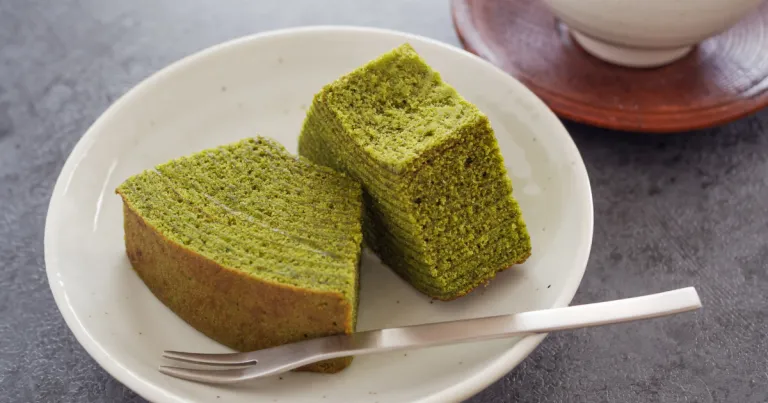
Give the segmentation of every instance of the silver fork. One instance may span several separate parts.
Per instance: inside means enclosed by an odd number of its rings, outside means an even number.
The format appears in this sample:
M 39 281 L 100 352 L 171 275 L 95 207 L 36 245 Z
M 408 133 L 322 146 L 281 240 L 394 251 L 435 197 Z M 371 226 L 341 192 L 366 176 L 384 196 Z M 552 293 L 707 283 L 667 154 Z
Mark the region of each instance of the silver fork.
M 665 316 L 698 309 L 702 306 L 697 293 L 693 286 L 671 291 L 632 298 L 568 307 L 526 312 L 515 314 L 358 332 L 348 335 L 338 335 L 312 339 L 251 352 L 224 354 L 212 354 L 165 351 L 163 357 L 173 360 L 208 366 L 215 369 L 199 369 L 165 366 L 159 366 L 159 372 L 186 380 L 208 383 L 233 383 L 280 374 L 312 363 L 335 358 L 500 338 L 596 326 Z

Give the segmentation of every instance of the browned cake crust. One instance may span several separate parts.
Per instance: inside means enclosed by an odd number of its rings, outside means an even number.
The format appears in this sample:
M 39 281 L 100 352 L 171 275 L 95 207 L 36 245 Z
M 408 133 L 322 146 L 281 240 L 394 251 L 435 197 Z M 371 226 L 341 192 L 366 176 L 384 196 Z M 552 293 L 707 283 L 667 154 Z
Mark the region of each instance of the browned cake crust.
M 124 203 L 124 228 L 127 255 L 134 269 L 155 296 L 178 316 L 205 335 L 222 344 L 239 351 L 252 351 L 306 339 L 344 333 L 353 333 L 353 309 L 341 294 L 314 291 L 261 281 L 236 270 L 222 266 L 164 237 Z M 305 366 L 297 370 L 332 373 L 345 369 L 353 361 L 351 356 Z

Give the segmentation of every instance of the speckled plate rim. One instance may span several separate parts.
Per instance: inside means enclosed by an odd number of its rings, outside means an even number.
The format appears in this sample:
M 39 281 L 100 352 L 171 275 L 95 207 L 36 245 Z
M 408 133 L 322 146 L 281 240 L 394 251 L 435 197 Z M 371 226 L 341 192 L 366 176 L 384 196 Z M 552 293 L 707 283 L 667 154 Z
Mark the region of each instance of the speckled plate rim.
M 580 250 L 563 291 L 556 299 L 554 307 L 567 306 L 573 298 L 581 282 L 590 255 L 593 233 L 593 204 L 591 188 L 586 169 L 578 149 L 560 120 L 544 102 L 520 82 L 497 67 L 475 55 L 464 50 L 436 40 L 417 35 L 387 29 L 355 26 L 306 26 L 269 31 L 235 39 L 207 48 L 176 61 L 145 79 L 116 100 L 89 128 L 73 149 L 66 161 L 55 184 L 46 218 L 44 241 L 44 252 L 47 276 L 56 303 L 65 321 L 78 341 L 97 363 L 116 379 L 141 396 L 151 401 L 187 402 L 187 400 L 150 383 L 111 357 L 80 323 L 68 302 L 63 282 L 59 281 L 59 268 L 56 248 L 51 241 L 60 230 L 55 214 L 66 192 L 79 164 L 98 138 L 97 134 L 104 122 L 112 115 L 116 114 L 129 99 L 139 97 L 149 88 L 188 65 L 212 56 L 223 50 L 246 42 L 266 40 L 275 37 L 333 30 L 351 34 L 395 35 L 401 38 L 428 43 L 456 53 L 458 57 L 468 58 L 481 65 L 492 75 L 514 89 L 520 97 L 536 107 L 548 123 L 551 135 L 560 136 L 574 157 L 580 183 L 575 184 L 583 189 L 588 196 L 587 226 L 581 229 L 587 246 Z M 478 393 L 505 375 L 530 354 L 545 339 L 546 333 L 524 337 L 482 371 L 450 387 L 420 400 L 419 403 L 439 403 L 464 400 Z

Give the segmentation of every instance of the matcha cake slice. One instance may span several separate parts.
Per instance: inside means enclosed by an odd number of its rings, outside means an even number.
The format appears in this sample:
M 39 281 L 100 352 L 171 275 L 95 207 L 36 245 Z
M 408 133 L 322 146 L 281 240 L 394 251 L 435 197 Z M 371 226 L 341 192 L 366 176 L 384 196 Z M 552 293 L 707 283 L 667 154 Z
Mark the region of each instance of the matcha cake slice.
M 174 160 L 129 178 L 116 189 L 123 201 L 126 252 L 134 269 L 156 297 L 186 322 L 207 336 L 236 350 L 251 351 L 316 337 L 354 333 L 358 300 L 358 269 L 362 239 L 362 195 L 358 183 L 328 168 L 290 154 L 279 144 L 267 138 L 257 137 Z M 300 369 L 321 372 L 335 372 L 347 367 L 350 357 L 317 363 Z
M 434 298 L 448 300 L 459 297 L 493 278 L 497 272 L 526 261 L 531 252 L 530 238 L 518 204 L 512 195 L 512 189 L 494 133 L 487 117 L 442 80 L 407 43 L 325 86 L 314 98 L 303 125 L 299 143 L 299 155 L 344 173 L 361 182 L 366 210 L 364 220 L 365 242 L 383 261 L 420 291 Z

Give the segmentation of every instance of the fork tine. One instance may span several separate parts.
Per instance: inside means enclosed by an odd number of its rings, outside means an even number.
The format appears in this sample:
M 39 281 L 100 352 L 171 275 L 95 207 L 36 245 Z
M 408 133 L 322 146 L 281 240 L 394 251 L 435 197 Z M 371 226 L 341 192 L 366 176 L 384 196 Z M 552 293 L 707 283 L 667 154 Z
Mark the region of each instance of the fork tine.
M 195 369 L 166 366 L 160 366 L 158 369 L 161 373 L 181 379 L 200 382 L 218 384 L 223 384 L 234 383 L 243 380 L 248 379 L 246 369 L 231 369 L 217 370 Z
M 253 365 L 259 361 L 249 353 L 236 353 L 216 354 L 194 353 L 171 351 L 164 351 L 162 356 L 168 359 L 190 363 L 199 364 L 203 364 L 223 366 L 246 365 Z

